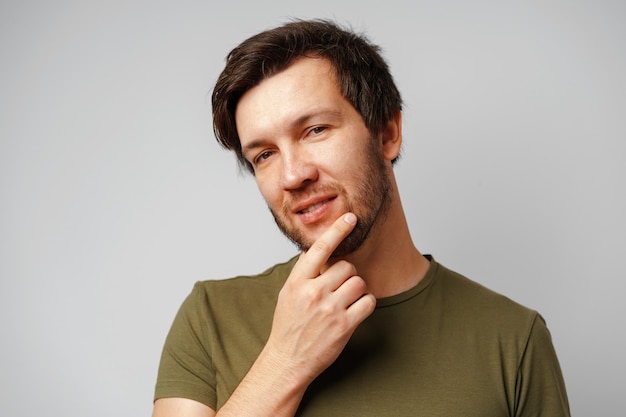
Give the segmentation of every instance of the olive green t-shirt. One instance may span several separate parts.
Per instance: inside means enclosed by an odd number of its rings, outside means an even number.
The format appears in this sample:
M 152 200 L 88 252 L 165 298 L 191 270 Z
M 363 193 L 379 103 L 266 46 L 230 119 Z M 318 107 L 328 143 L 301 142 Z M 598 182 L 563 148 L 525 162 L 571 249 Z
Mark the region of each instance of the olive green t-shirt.
M 378 300 L 375 312 L 360 325 L 340 356 L 308 389 L 298 411 L 298 416 L 344 417 L 425 416 L 497 417 L 502 416 L 569 416 L 569 406 L 560 367 L 545 323 L 538 314 L 448 269 L 431 259 L 431 265 L 424 279 L 415 287 L 401 294 Z M 226 280 L 198 282 L 178 312 L 165 343 L 154 398 L 171 397 L 191 398 L 217 410 L 224 404 L 252 365 L 268 338 L 278 293 L 296 261 L 296 257 L 286 263 L 277 265 L 257 276 L 242 276 Z

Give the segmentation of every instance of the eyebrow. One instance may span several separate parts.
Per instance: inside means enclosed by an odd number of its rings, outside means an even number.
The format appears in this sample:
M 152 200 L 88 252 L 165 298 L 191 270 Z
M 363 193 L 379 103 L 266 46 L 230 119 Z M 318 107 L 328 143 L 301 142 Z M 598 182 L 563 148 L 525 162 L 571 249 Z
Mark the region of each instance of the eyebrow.
M 324 110 L 323 109 L 319 110 L 313 111 L 302 116 L 296 119 L 290 126 L 291 130 L 297 127 L 307 123 L 311 119 L 321 116 L 329 116 L 335 118 L 342 118 L 343 114 L 342 112 L 334 110 Z
M 262 147 L 266 145 L 269 141 L 265 139 L 257 139 L 252 141 L 245 146 L 242 147 L 242 152 L 245 157 L 247 155 L 246 154 L 254 149 Z

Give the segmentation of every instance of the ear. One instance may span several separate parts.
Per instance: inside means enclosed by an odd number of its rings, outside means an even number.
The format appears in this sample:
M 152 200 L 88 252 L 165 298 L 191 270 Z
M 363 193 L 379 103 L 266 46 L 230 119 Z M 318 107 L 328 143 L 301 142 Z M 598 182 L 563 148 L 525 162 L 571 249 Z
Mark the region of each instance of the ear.
M 398 157 L 400 153 L 402 141 L 402 117 L 401 112 L 397 112 L 394 116 L 387 124 L 381 135 L 382 143 L 382 149 L 385 159 L 392 161 Z

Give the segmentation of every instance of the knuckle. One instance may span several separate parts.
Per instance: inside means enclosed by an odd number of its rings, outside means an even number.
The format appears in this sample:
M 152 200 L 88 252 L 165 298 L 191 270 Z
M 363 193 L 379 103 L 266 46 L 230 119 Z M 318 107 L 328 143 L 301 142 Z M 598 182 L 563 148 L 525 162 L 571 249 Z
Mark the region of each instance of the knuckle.
M 318 239 L 311 247 L 308 251 L 312 251 L 315 253 L 322 255 L 330 254 L 334 249 L 333 245 L 323 239 Z
M 318 304 L 323 297 L 321 292 L 317 286 L 312 285 L 308 285 L 303 289 L 301 294 L 302 300 L 305 305 L 311 305 Z
M 367 294 L 362 297 L 364 309 L 367 316 L 368 315 L 370 314 L 375 310 L 376 306 L 376 298 L 371 294 Z
M 321 317 L 333 317 L 335 314 L 335 309 L 333 305 L 329 303 L 321 303 L 319 306 L 319 312 Z
M 333 264 L 331 268 L 333 268 L 336 272 L 341 274 L 349 278 L 350 277 L 356 275 L 356 267 L 351 263 L 345 260 L 339 260 Z
M 357 276 L 352 276 L 351 278 L 352 284 L 358 292 L 363 293 L 365 293 L 367 289 L 367 286 L 365 282 L 361 277 Z
M 366 292 L 367 288 L 365 281 L 360 277 L 356 275 L 349 275 L 345 280 L 342 286 L 348 290 L 353 296 L 360 295 L 364 294 Z
M 343 260 L 341 260 L 342 268 L 345 273 L 351 276 L 352 276 L 356 275 L 357 271 L 355 266 L 351 263 L 347 261 Z

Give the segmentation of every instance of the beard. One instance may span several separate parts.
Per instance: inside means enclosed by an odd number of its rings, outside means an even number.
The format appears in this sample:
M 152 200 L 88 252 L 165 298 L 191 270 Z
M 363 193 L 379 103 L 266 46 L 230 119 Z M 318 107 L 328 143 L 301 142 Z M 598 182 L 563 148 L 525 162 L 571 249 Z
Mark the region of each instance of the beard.
M 354 196 L 349 196 L 343 187 L 336 183 L 318 186 L 312 185 L 298 192 L 304 195 L 320 193 L 327 191 L 337 192 L 337 198 L 342 198 L 345 203 L 345 212 L 353 212 L 357 217 L 357 223 L 352 231 L 336 248 L 331 257 L 340 257 L 352 253 L 361 247 L 375 227 L 380 224 L 388 212 L 391 204 L 391 182 L 385 161 L 377 146 L 376 138 L 371 138 L 369 142 L 368 151 L 366 162 L 358 176 L 359 182 Z M 290 214 L 289 206 L 285 204 L 280 215 L 270 208 L 276 223 L 281 232 L 288 238 L 302 251 L 307 251 L 314 242 L 305 232 L 287 221 Z

